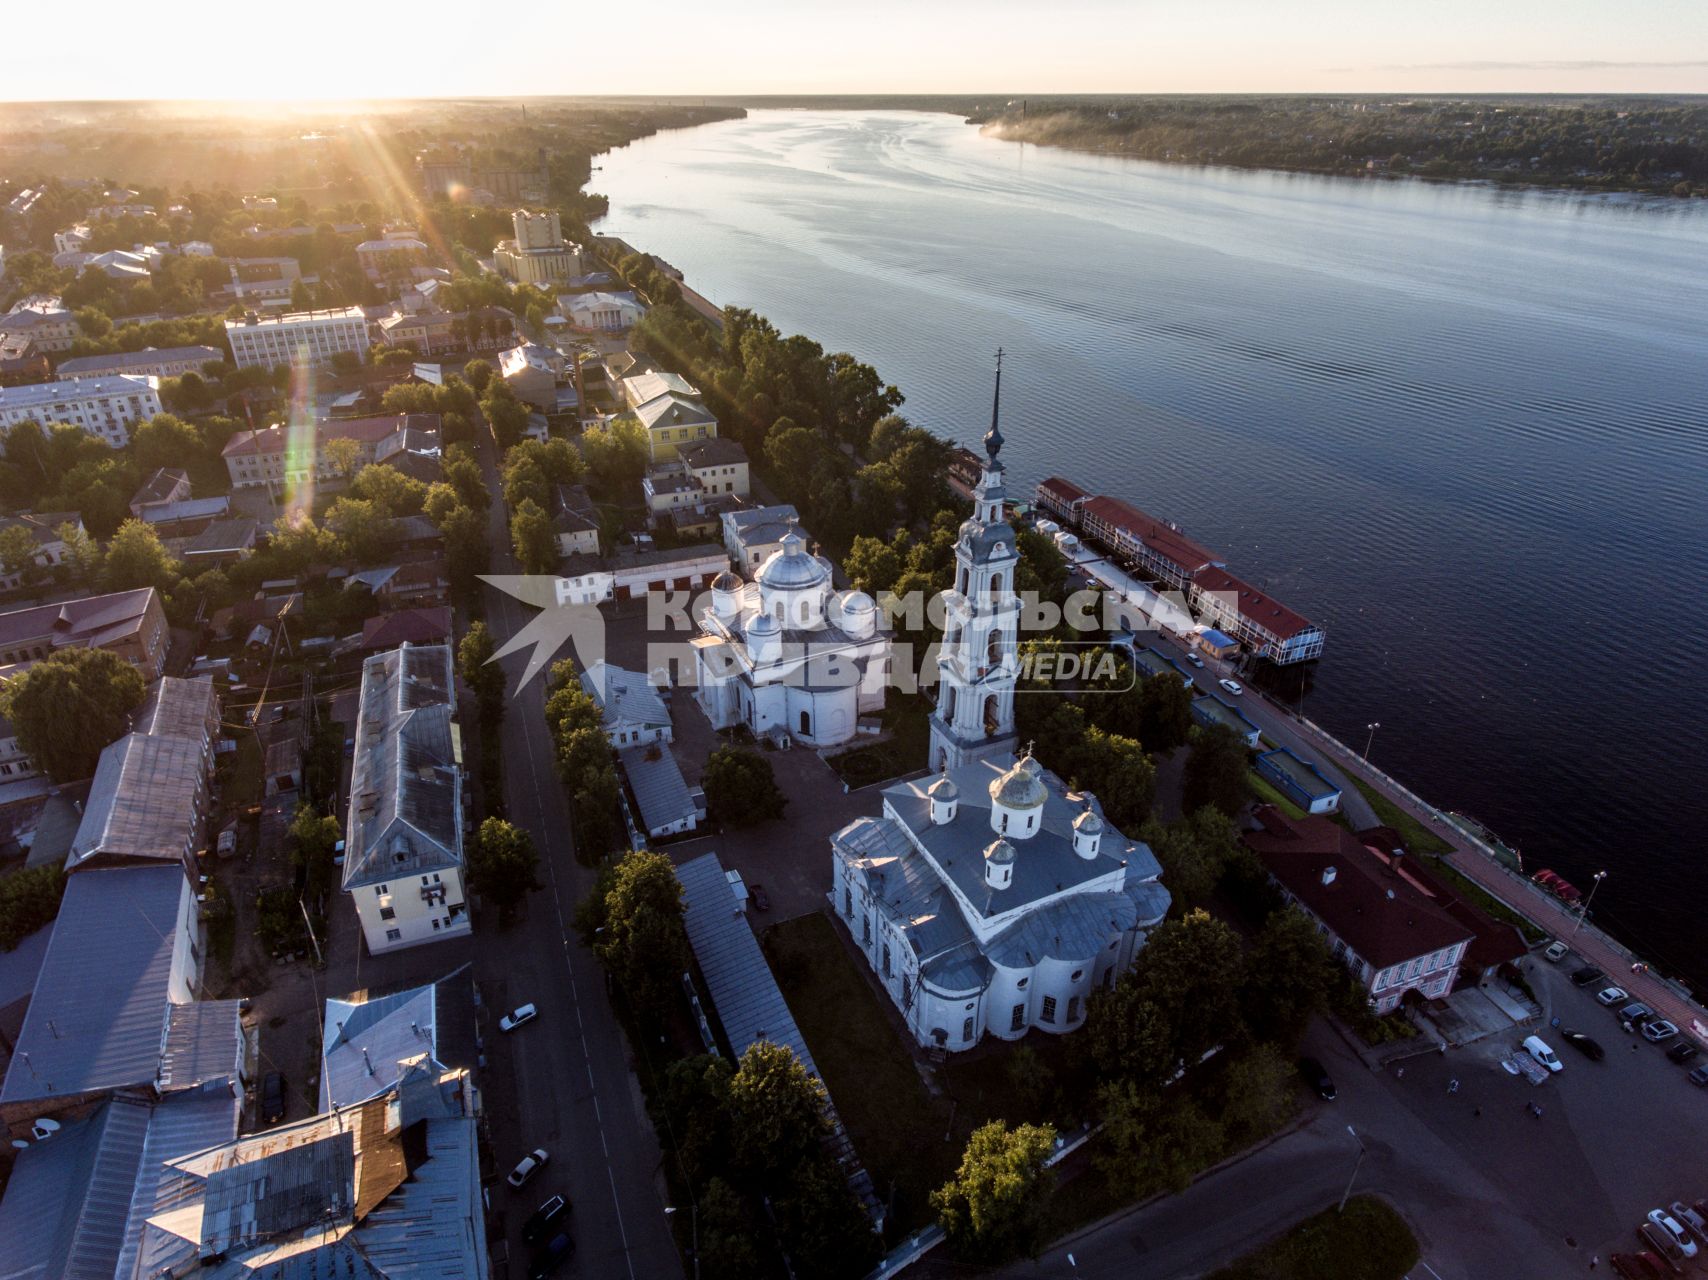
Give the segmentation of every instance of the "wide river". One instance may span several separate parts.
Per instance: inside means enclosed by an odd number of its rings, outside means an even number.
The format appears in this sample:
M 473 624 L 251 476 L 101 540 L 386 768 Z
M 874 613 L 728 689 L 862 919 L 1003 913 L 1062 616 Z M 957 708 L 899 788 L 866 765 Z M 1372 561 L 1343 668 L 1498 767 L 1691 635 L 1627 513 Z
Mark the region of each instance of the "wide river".
M 989 419 L 991 353 L 1005 347 L 1004 424 L 1013 497 L 1054 472 L 1171 520 L 1329 631 L 1303 711 L 1361 750 L 1376 722 L 1371 758 L 1439 805 L 1472 813 L 1522 850 L 1527 867 L 1552 866 L 1584 888 L 1604 868 L 1596 918 L 1668 968 L 1708 986 L 1708 879 L 1701 865 L 1708 839 L 1708 205 L 1178 167 L 1004 143 L 943 114 L 754 111 L 749 118 L 656 136 L 606 156 L 592 185 L 612 200 L 603 228 L 667 259 L 714 302 L 755 308 L 779 326 L 869 362 L 906 394 L 905 415 L 941 434 L 973 445 Z

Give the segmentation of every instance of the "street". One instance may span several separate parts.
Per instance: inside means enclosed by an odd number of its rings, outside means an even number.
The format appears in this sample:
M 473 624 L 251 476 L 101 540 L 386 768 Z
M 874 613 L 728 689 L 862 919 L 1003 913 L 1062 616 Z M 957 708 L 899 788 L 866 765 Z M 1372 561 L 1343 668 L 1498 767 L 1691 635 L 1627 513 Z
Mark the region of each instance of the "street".
M 505 1207 L 513 1276 L 521 1274 L 529 1252 L 520 1239 L 521 1223 L 549 1195 L 560 1192 L 572 1201 L 571 1231 L 578 1247 L 567 1274 L 642 1280 L 682 1274 L 660 1193 L 658 1145 L 629 1062 L 628 1046 L 605 994 L 603 973 L 596 959 L 570 934 L 574 905 L 591 887 L 595 874 L 574 860 L 568 802 L 551 766 L 541 675 L 508 701 L 502 732 L 507 817 L 533 835 L 540 854 L 542 890 L 532 896 L 511 928 L 477 937 L 477 976 L 496 1007 L 488 1010 L 487 1032 L 492 1081 L 514 1080 L 511 1089 L 489 1088 L 486 1101 L 498 1170 L 505 1173 L 527 1150 L 543 1145 L 553 1160 L 522 1192 L 495 1181 L 490 1192 L 494 1209 Z M 486 482 L 494 498 L 491 509 L 492 571 L 518 573 L 510 547 L 490 439 L 482 438 L 480 452 Z M 487 587 L 487 622 L 499 646 L 530 619 L 533 610 Z M 531 1001 L 539 1007 L 538 1019 L 507 1036 L 496 1031 L 496 1019 L 503 1009 Z M 503 662 L 512 691 L 528 654 L 519 652 Z

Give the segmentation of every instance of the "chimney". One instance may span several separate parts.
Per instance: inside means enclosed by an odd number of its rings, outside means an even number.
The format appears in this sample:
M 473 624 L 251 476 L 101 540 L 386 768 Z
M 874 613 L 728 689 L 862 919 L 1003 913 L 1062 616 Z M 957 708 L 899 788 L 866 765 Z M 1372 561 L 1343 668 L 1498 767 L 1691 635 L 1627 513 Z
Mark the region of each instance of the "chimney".
M 1335 867 L 1331 865 L 1325 868 L 1322 873 L 1321 881 L 1324 886 L 1332 885 L 1336 878 L 1337 872 Z

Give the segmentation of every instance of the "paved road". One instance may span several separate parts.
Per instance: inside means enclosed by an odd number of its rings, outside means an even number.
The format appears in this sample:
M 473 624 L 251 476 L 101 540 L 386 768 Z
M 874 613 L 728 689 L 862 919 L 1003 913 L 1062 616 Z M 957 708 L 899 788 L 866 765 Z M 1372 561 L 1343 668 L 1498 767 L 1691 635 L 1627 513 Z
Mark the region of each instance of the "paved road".
M 571 1198 L 577 1253 L 569 1272 L 602 1280 L 644 1280 L 682 1276 L 681 1264 L 663 1212 L 658 1146 L 629 1063 L 628 1046 L 606 997 L 603 970 L 569 930 L 575 903 L 590 889 L 594 874 L 574 860 L 568 803 L 552 769 L 543 711 L 543 676 L 509 701 L 502 732 L 508 818 L 532 833 L 541 852 L 544 889 L 530 898 L 526 916 L 508 932 L 481 940 L 480 975 L 508 1006 L 531 1000 L 540 1008 L 540 1019 L 493 1045 L 497 1081 L 512 1073 L 512 1090 L 491 1089 L 486 1100 L 498 1165 L 505 1171 L 532 1146 L 546 1146 L 554 1161 L 523 1193 L 496 1182 L 491 1191 L 495 1208 L 506 1203 L 513 1276 L 525 1275 L 527 1252 L 520 1242 L 521 1220 L 553 1191 Z M 520 573 L 511 555 L 490 441 L 483 441 L 482 464 L 493 499 L 491 532 L 494 573 Z M 526 623 L 535 611 L 489 587 L 486 600 L 488 624 L 500 645 Z M 512 688 L 528 655 L 519 652 L 503 662 Z

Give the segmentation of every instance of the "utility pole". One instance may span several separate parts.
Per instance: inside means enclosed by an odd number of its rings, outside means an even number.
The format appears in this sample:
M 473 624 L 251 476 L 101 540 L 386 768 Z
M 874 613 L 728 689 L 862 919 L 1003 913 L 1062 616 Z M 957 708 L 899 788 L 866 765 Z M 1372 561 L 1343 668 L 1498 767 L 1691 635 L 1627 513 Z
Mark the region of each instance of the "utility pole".
M 1581 928 L 1589 912 L 1590 906 L 1597 890 L 1608 872 L 1602 870 L 1594 874 L 1592 888 L 1580 911 L 1579 917 L 1569 937 L 1574 937 Z
M 1366 1152 L 1364 1145 L 1349 1123 L 1347 1130 L 1358 1144 L 1358 1151 L 1353 1170 L 1339 1203 L 1336 1213 L 1343 1213 L 1355 1180 Z
M 1368 764 L 1368 755 L 1373 742 L 1374 732 L 1381 727 L 1379 722 L 1372 722 L 1366 725 L 1368 732 L 1366 747 L 1363 753 L 1362 759 L 1363 763 Z

